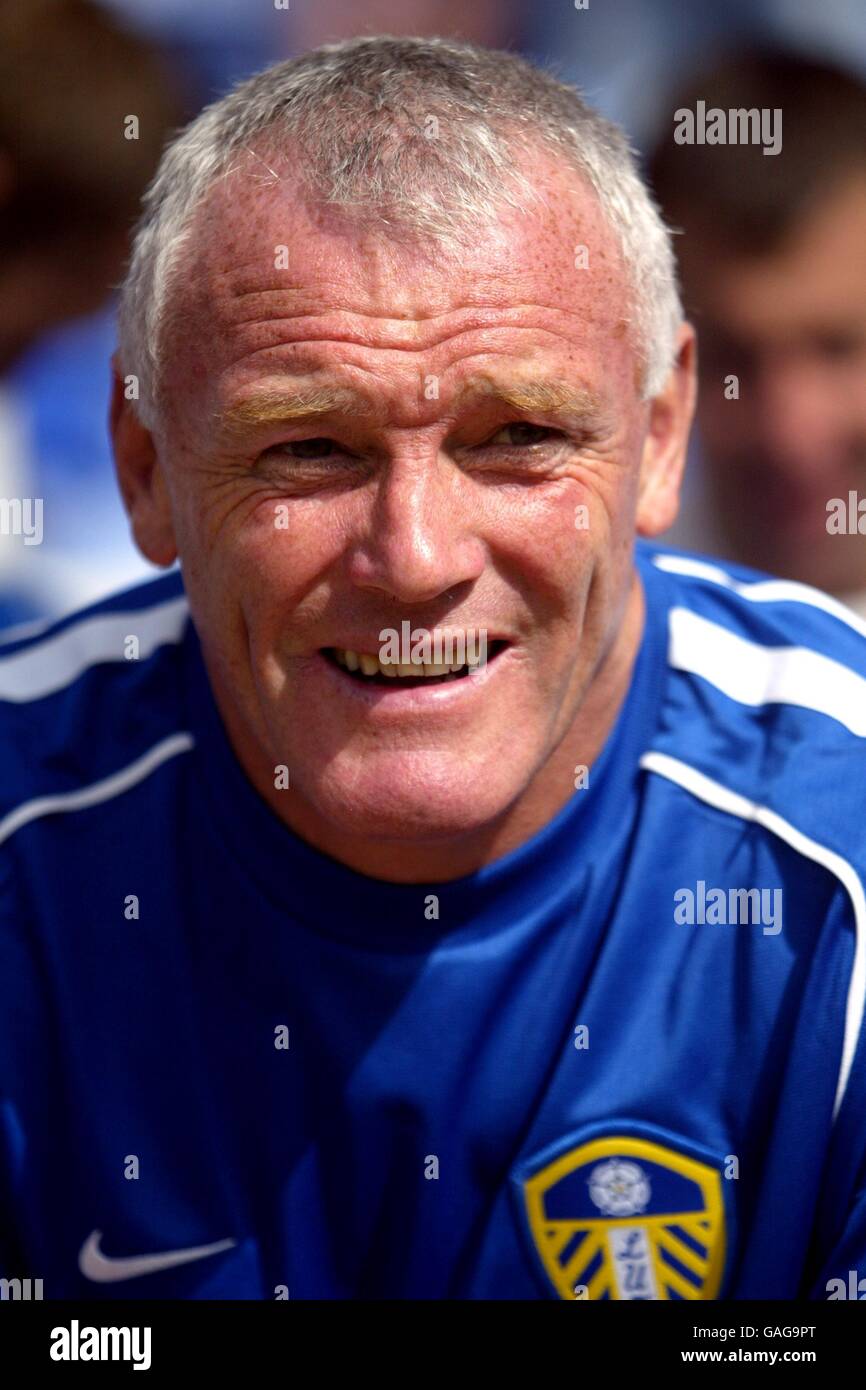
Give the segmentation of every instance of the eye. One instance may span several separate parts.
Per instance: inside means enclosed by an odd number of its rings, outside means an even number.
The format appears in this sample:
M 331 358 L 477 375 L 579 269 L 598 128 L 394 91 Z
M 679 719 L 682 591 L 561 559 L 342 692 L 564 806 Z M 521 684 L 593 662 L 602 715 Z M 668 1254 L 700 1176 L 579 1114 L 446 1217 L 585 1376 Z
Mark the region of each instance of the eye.
M 290 441 L 278 445 L 268 452 L 302 460 L 320 459 L 330 457 L 336 446 L 334 441 L 326 437 L 312 437 L 312 438 Z
M 855 332 L 848 332 L 841 329 L 837 331 L 827 330 L 816 335 L 816 346 L 820 355 L 828 361 L 833 362 L 843 362 L 855 356 L 862 348 L 862 341 Z
M 525 422 L 512 422 L 500 428 L 487 442 L 488 446 L 496 445 L 521 448 L 547 442 L 552 438 L 562 438 L 562 432 L 548 427 Z M 502 438 L 510 434 L 512 438 Z

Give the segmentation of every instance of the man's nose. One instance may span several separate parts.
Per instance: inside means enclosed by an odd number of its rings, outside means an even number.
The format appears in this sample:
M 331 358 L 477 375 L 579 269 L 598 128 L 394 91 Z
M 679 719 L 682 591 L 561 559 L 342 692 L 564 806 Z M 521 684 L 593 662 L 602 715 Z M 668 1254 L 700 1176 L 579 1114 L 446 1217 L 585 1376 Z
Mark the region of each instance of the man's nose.
M 484 569 L 485 550 L 471 523 L 478 518 L 477 498 L 473 506 L 471 482 L 451 460 L 433 455 L 390 459 L 376 482 L 363 536 L 357 541 L 350 558 L 350 579 L 361 588 L 380 590 L 408 605 L 429 601 L 460 584 L 477 579 Z
M 754 422 L 758 444 L 768 458 L 791 474 L 795 473 L 805 478 L 814 478 L 833 451 L 838 431 L 838 414 L 832 388 L 815 365 L 791 362 L 777 365 L 763 373 L 758 390 Z

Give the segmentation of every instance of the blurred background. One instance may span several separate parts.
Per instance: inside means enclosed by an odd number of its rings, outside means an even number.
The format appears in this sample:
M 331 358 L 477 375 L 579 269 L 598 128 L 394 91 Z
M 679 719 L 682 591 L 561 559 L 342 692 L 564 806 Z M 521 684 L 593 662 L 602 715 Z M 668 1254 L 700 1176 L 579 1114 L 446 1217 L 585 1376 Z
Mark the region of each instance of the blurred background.
M 155 572 L 133 547 L 114 480 L 106 423 L 115 303 L 137 205 L 167 135 L 238 80 L 272 62 L 325 42 L 364 33 L 444 35 L 521 52 L 581 88 L 592 103 L 626 127 L 677 241 L 685 303 L 699 331 L 701 374 L 699 411 L 681 520 L 667 538 L 674 544 L 820 586 L 866 617 L 866 4 L 857 0 L 577 0 L 266 0 L 0 0 L 0 628 L 54 617 Z M 783 110 L 781 152 L 766 156 L 759 145 L 677 144 L 675 111 L 705 107 Z M 828 531 L 828 503 L 845 502 L 844 520 Z

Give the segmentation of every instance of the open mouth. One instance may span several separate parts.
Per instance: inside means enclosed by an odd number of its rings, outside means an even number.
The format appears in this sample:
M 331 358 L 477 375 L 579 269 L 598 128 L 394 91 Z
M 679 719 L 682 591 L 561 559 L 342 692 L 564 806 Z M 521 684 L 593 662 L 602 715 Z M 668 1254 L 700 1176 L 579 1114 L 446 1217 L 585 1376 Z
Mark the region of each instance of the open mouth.
M 489 645 L 486 662 L 475 662 L 453 663 L 449 668 L 442 664 L 382 665 L 376 657 L 342 649 L 330 647 L 321 649 L 324 657 L 346 675 L 363 684 L 397 688 L 423 688 L 465 679 L 493 662 L 509 644 L 504 640 L 494 640 Z

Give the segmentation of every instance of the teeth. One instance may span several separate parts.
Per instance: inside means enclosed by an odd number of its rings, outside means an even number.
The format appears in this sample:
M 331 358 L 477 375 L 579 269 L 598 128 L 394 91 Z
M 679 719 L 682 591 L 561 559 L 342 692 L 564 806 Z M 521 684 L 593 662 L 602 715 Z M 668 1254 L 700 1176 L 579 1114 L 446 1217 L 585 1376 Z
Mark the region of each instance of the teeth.
M 332 648 L 332 652 L 337 662 L 351 671 L 359 671 L 366 676 L 383 675 L 388 678 L 397 678 L 442 677 L 468 669 L 472 671 L 474 663 L 457 662 L 451 663 L 381 664 L 376 656 L 347 649 Z

